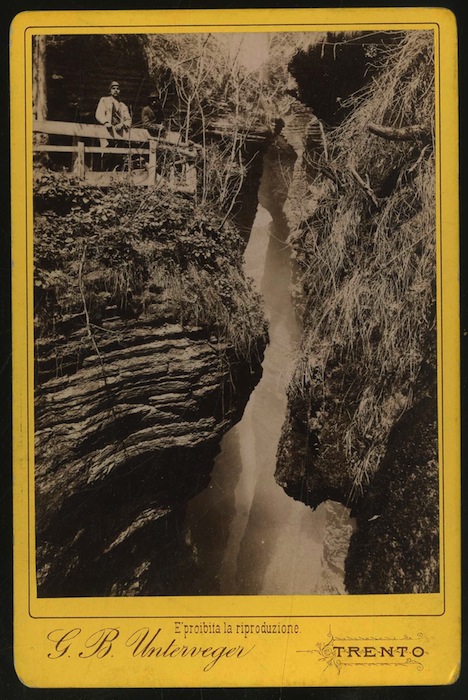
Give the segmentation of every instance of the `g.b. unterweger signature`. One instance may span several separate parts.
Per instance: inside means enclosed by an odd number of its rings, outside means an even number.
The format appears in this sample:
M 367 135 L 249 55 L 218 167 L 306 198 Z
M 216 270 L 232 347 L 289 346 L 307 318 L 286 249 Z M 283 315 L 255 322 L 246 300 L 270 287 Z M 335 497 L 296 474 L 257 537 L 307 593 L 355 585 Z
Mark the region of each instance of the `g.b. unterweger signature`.
M 52 646 L 47 655 L 50 660 L 68 658 L 91 659 L 103 659 L 112 655 L 118 646 L 126 650 L 131 657 L 162 659 L 183 659 L 198 657 L 203 663 L 203 671 L 207 672 L 213 669 L 219 661 L 229 659 L 234 660 L 243 658 L 252 652 L 256 645 L 247 648 L 242 645 L 231 646 L 225 645 L 212 645 L 181 643 L 174 637 L 168 641 L 164 640 L 162 633 L 162 628 L 152 629 L 148 627 L 142 627 L 124 636 L 118 627 L 104 627 L 91 633 L 85 633 L 82 628 L 75 627 L 70 629 L 55 629 L 48 633 L 47 638 Z

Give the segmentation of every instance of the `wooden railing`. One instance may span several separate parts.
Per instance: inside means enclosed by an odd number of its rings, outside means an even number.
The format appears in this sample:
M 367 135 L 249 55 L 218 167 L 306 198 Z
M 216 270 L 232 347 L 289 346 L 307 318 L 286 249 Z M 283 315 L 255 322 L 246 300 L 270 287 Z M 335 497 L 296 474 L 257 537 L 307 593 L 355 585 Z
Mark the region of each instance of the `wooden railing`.
M 89 183 L 101 186 L 128 179 L 135 183 L 151 187 L 162 180 L 175 190 L 195 194 L 197 181 L 196 162 L 199 147 L 182 142 L 179 132 L 166 132 L 163 137 L 151 136 L 146 129 L 133 127 L 119 133 L 113 129 L 100 125 L 55 121 L 43 121 L 35 120 L 33 124 L 33 134 L 58 137 L 67 143 L 41 143 L 40 137 L 36 136 L 33 147 L 34 153 L 42 153 L 55 154 L 70 154 L 69 163 L 63 167 L 65 173 L 80 178 Z

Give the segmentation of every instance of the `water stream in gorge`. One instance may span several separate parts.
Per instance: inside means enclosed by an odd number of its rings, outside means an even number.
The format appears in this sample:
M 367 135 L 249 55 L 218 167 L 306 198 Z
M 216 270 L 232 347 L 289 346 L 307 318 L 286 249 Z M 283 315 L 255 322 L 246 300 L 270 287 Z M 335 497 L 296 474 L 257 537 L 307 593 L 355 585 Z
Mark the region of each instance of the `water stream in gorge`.
M 300 340 L 300 330 L 290 296 L 291 249 L 286 243 L 289 232 L 285 218 L 280 208 L 271 206 L 275 193 L 269 189 L 265 170 L 259 196 L 260 202 L 245 255 L 245 273 L 252 278 L 263 298 L 268 319 L 270 340 L 265 353 L 262 378 L 252 393 L 241 420 L 223 438 L 208 487 L 188 504 L 185 525 L 186 538 L 202 574 L 197 583 L 198 594 L 282 594 L 343 593 L 341 561 L 327 562 L 325 541 L 330 520 L 334 523 L 333 532 L 345 531 L 349 521 L 347 509 L 337 504 L 323 503 L 316 511 L 288 496 L 275 480 L 276 453 L 287 404 L 286 390 L 294 364 L 294 352 Z M 265 206 L 275 212 L 274 220 Z

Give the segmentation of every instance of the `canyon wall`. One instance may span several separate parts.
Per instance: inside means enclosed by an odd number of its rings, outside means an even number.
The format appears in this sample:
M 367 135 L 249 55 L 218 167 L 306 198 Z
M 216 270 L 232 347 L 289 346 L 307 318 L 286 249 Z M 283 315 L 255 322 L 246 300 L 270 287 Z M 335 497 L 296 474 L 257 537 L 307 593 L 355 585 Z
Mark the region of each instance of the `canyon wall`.
M 184 328 L 179 324 L 165 322 L 153 311 L 130 323 L 118 318 L 106 319 L 98 342 L 99 354 L 91 351 L 76 372 L 42 383 L 36 393 L 36 488 L 38 583 L 41 595 L 90 595 L 176 592 L 181 572 L 185 536 L 177 528 L 186 501 L 206 486 L 220 438 L 239 417 L 259 372 L 240 361 L 222 341 L 198 328 Z
M 207 486 L 222 435 L 240 418 L 251 390 L 260 377 L 263 352 L 267 337 L 260 301 L 242 274 L 243 241 L 230 223 L 220 229 L 221 217 L 195 208 L 194 201 L 174 193 L 155 192 L 150 196 L 140 188 L 99 193 L 76 183 L 59 183 L 49 174 L 36 186 L 36 213 L 35 464 L 37 576 L 39 596 L 80 596 L 177 594 L 179 587 L 188 589 L 184 577 L 196 577 L 196 566 L 181 527 L 187 501 Z M 79 199 L 78 210 L 69 200 Z M 82 227 L 86 219 L 89 234 Z
M 363 74 L 356 96 L 347 93 L 346 72 L 352 69 L 339 37 L 329 36 L 326 51 L 317 46 L 294 57 L 291 68 L 299 86 L 295 94 L 327 120 L 318 139 L 317 117 L 311 114 L 303 132 L 304 138 L 285 210 L 292 233 L 290 240 L 297 263 L 295 289 L 298 313 L 302 316 L 303 334 L 296 370 L 288 390 L 288 412 L 278 449 L 276 477 L 287 493 L 315 508 L 327 500 L 342 502 L 356 519 L 345 566 L 345 583 L 348 594 L 433 592 L 439 589 L 439 570 L 436 328 L 435 321 L 435 192 L 433 143 L 430 136 L 434 118 L 433 36 L 430 31 L 391 36 L 383 62 L 374 61 L 373 80 Z M 386 139 L 368 127 L 373 124 L 401 128 L 419 123 L 423 136 L 406 140 Z M 331 71 L 326 104 L 310 91 L 310 74 Z M 366 64 L 366 46 L 356 46 L 362 65 Z M 335 528 L 327 534 L 330 541 L 339 537 Z M 317 135 L 307 144 L 307 133 Z M 333 40 L 340 49 L 333 53 Z

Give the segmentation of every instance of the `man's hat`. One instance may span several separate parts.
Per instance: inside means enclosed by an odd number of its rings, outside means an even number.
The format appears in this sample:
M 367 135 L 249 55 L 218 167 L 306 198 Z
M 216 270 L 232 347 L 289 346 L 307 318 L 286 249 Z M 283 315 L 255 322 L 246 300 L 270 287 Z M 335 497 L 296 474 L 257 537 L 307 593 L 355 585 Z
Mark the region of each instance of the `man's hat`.
M 114 86 L 120 87 L 120 83 L 119 85 L 118 81 L 112 81 L 109 86 L 110 88 Z

